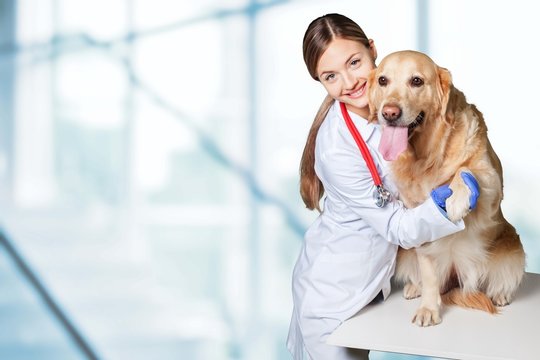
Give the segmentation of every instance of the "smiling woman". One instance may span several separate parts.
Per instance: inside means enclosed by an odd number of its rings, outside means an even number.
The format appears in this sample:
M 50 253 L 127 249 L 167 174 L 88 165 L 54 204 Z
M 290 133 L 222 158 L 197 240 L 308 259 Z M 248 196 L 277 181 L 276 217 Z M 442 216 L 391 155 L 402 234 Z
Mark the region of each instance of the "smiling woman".
M 337 38 L 332 45 L 326 49 L 320 58 L 317 67 L 318 79 L 323 85 L 330 96 L 346 104 L 349 110 L 367 119 L 370 109 L 366 107 L 368 98 L 364 96 L 366 89 L 367 79 L 370 72 L 375 66 L 375 61 L 377 54 L 373 40 L 369 40 L 369 48 L 356 41 Z
M 367 87 L 368 78 L 375 66 L 376 51 L 373 40 L 368 40 L 357 24 L 343 15 L 332 13 L 317 18 L 311 22 L 306 31 L 303 44 L 306 65 L 317 63 L 316 73 L 333 101 L 324 102 L 316 117 L 309 133 L 301 164 L 301 193 L 308 208 L 317 208 L 321 214 L 308 229 L 293 272 L 293 295 L 294 305 L 288 340 L 288 348 L 296 360 L 302 360 L 306 351 L 310 359 L 368 359 L 367 351 L 353 354 L 345 348 L 328 345 L 325 340 L 340 324 L 376 298 L 388 296 L 398 247 L 411 248 L 463 230 L 463 222 L 460 218 L 450 222 L 444 210 L 449 193 L 436 188 L 437 200 L 429 198 L 413 209 L 406 209 L 398 197 L 396 186 L 388 172 L 388 165 L 377 150 L 381 135 L 378 125 L 368 122 L 369 109 Z M 323 209 L 315 205 L 325 193 Z M 311 59 L 312 54 L 319 54 L 318 62 Z M 321 51 L 305 51 L 318 47 Z

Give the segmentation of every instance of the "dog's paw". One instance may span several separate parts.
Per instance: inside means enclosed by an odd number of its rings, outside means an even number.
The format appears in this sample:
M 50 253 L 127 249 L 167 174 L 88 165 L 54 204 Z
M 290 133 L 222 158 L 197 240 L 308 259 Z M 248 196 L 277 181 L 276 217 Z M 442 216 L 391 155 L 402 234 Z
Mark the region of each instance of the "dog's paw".
M 409 282 L 404 287 L 403 291 L 403 295 L 405 299 L 412 299 L 417 298 L 421 296 L 421 287 Z
M 449 219 L 454 222 L 463 219 L 470 211 L 470 200 L 469 202 L 470 190 L 465 186 L 460 186 L 456 189 L 452 189 L 453 193 L 446 201 L 446 208 L 447 214 Z
M 466 168 L 460 168 L 457 172 L 450 184 L 449 187 L 452 191 L 452 195 L 446 200 L 446 210 L 449 219 L 454 222 L 463 219 L 471 210 L 471 187 L 478 187 L 477 181 L 473 178 L 476 185 L 472 184 L 470 179 L 472 172 Z M 473 200 L 476 204 L 477 193 Z
M 505 306 L 510 304 L 512 300 L 512 296 L 510 295 L 504 294 L 500 294 L 491 298 L 492 301 L 495 306 Z
M 417 311 L 411 322 L 419 326 L 424 327 L 436 325 L 442 322 L 440 315 L 438 310 L 433 309 L 429 309 L 425 307 L 420 307 Z

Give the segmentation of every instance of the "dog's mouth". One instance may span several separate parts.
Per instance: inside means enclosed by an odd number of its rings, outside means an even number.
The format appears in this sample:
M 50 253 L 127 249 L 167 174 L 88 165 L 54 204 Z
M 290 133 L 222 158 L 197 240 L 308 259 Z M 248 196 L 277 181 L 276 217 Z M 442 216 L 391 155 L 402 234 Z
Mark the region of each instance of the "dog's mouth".
M 413 122 L 408 126 L 408 132 L 409 136 L 413 133 L 414 129 L 415 129 L 419 126 L 424 122 L 425 114 L 424 110 L 423 112 L 422 110 L 417 116 Z
M 425 112 L 421 111 L 412 123 L 407 126 L 396 126 L 388 125 L 384 126 L 379 145 L 379 150 L 386 161 L 395 161 L 401 153 L 407 149 L 409 140 L 414 130 L 424 122 L 425 116 Z

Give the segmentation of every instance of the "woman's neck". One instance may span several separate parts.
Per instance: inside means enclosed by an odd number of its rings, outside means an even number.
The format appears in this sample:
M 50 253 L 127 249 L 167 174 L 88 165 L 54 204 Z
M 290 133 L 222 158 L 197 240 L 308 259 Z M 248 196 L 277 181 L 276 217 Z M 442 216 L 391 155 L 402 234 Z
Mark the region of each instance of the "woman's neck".
M 363 118 L 364 119 L 368 120 L 369 114 L 369 108 L 368 106 L 361 108 L 359 108 L 349 104 L 346 104 L 346 107 L 348 111 L 353 113 Z

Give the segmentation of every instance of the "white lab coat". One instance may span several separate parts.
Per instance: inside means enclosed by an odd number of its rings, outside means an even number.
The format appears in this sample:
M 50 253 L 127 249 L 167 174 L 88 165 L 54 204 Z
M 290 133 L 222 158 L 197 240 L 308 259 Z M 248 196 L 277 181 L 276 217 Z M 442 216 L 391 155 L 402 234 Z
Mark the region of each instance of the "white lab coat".
M 453 223 L 447 219 L 431 199 L 413 209 L 406 209 L 397 198 L 397 190 L 391 178 L 387 164 L 377 150 L 381 135 L 379 125 L 371 123 L 353 113 L 349 114 L 368 147 L 384 185 L 393 195 L 394 200 L 381 209 L 377 207 L 373 198 L 375 186 L 368 168 L 341 114 L 339 103 L 335 102 L 330 109 L 316 139 L 315 170 L 325 189 L 326 195 L 323 212 L 308 229 L 293 274 L 293 297 L 294 307 L 286 346 L 296 360 L 303 359 L 304 350 L 313 360 L 325 360 L 352 359 L 343 348 L 325 345 L 326 339 L 342 322 L 355 314 L 374 299 L 381 290 L 387 298 L 390 291 L 390 280 L 394 272 L 398 245 L 408 249 L 456 232 L 464 228 L 463 222 Z

